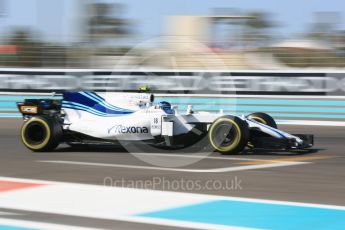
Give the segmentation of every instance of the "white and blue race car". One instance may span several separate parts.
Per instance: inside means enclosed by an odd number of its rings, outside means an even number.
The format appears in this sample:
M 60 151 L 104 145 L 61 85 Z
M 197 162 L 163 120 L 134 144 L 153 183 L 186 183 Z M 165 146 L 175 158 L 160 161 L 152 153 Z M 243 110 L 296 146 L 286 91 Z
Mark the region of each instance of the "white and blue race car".
M 112 92 L 100 93 L 84 91 L 80 92 L 64 92 L 62 100 L 42 99 L 28 99 L 18 104 L 19 111 L 23 114 L 24 122 L 21 131 L 21 138 L 25 146 L 32 151 L 50 151 L 54 149 L 61 143 L 66 143 L 72 146 L 77 145 L 92 145 L 134 143 L 144 143 L 159 148 L 175 149 L 195 145 L 200 145 L 225 154 L 237 154 L 246 148 L 257 149 L 270 149 L 289 150 L 309 148 L 313 145 L 313 135 L 293 135 L 279 130 L 273 118 L 264 113 L 254 113 L 242 117 L 218 113 L 211 113 L 194 111 L 190 105 L 185 113 L 178 113 L 176 108 L 165 101 L 154 104 L 154 95 L 146 92 Z

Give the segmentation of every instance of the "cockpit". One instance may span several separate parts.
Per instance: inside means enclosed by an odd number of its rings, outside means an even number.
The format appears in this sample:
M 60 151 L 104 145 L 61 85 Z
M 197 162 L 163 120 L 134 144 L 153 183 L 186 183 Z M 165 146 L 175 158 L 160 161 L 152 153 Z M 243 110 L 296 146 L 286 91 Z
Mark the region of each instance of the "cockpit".
M 175 114 L 175 112 L 170 103 L 166 101 L 162 101 L 158 103 L 159 108 L 161 108 L 165 113 L 170 114 Z

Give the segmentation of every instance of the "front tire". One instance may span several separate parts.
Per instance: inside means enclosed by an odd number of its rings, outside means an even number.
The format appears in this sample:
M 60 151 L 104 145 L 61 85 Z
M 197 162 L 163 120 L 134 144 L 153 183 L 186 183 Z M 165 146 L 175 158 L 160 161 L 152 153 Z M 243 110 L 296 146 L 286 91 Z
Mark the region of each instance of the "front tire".
M 24 145 L 29 149 L 33 151 L 39 152 L 46 151 L 50 151 L 54 149 L 59 145 L 62 135 L 62 130 L 61 126 L 57 121 L 52 118 L 43 116 L 38 116 L 30 119 L 23 124 L 21 131 L 21 138 Z
M 277 129 L 277 125 L 274 119 L 269 115 L 265 113 L 260 112 L 256 112 L 248 115 L 247 118 L 261 123 L 269 126 L 273 128 Z
M 236 154 L 242 151 L 246 146 L 248 142 L 249 136 L 249 131 L 248 124 L 243 120 L 237 117 L 228 115 L 229 116 L 223 116 L 215 120 L 210 127 L 208 135 L 209 135 L 209 140 L 210 144 L 214 149 L 222 154 Z

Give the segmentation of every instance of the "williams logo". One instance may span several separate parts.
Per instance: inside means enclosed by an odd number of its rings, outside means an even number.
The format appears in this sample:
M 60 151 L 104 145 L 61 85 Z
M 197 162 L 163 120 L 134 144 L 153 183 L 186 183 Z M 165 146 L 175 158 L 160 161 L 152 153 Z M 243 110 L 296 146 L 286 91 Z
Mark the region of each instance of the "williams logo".
M 148 131 L 149 131 L 147 127 L 140 127 L 130 126 L 116 125 L 109 129 L 108 130 L 108 134 L 110 134 L 112 132 L 118 134 L 135 134 L 148 133 Z

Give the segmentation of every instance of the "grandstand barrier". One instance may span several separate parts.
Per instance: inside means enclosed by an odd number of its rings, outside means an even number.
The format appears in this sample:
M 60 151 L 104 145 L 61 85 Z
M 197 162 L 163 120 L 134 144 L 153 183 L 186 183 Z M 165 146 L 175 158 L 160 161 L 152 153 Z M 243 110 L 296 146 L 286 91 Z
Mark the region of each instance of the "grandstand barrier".
M 193 105 L 193 109 L 214 113 L 221 110 L 225 113 L 244 115 L 258 111 L 270 113 L 278 121 L 303 120 L 345 122 L 345 71 L 262 71 L 177 71 L 161 70 L 133 71 L 123 70 L 123 71 L 75 69 L 66 70 L 56 69 L 0 69 L 0 117 L 20 117 L 16 107 L 16 102 L 22 101 L 26 98 L 61 98 L 60 93 L 66 90 L 71 91 L 83 90 L 104 91 L 131 91 L 136 90 L 142 85 L 149 85 L 156 95 L 156 101 L 166 100 L 177 106 L 180 114 L 186 110 L 188 105 Z

